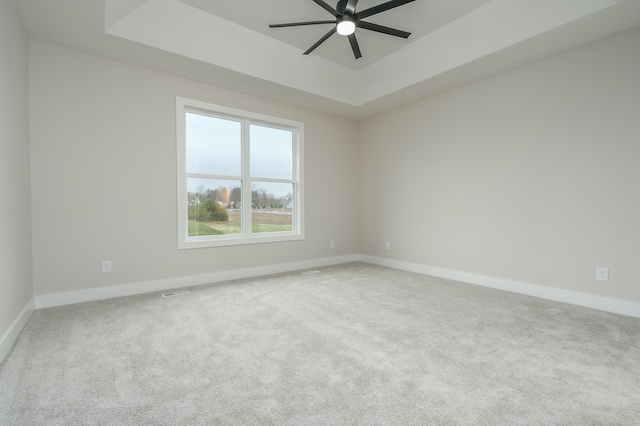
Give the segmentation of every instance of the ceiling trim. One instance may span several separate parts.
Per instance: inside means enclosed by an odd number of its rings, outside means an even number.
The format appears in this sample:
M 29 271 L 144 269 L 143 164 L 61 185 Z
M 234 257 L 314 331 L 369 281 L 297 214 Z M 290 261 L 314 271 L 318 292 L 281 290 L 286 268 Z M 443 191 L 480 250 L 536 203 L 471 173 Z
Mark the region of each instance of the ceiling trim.
M 176 0 L 105 0 L 105 24 L 107 33 L 172 53 L 353 106 L 361 106 L 452 70 L 617 4 L 617 0 L 493 0 L 359 71 L 335 63 L 316 55 L 302 56 L 300 49 Z

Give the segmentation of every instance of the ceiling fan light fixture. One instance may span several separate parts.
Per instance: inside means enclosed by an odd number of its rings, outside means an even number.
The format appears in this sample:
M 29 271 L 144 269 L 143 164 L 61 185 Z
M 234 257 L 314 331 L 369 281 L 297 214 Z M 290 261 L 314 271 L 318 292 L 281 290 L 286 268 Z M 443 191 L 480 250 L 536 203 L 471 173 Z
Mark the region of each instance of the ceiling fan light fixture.
M 356 25 L 354 21 L 349 19 L 344 19 L 337 23 L 337 30 L 338 34 L 345 36 L 346 36 L 350 35 L 354 33 L 356 28 Z

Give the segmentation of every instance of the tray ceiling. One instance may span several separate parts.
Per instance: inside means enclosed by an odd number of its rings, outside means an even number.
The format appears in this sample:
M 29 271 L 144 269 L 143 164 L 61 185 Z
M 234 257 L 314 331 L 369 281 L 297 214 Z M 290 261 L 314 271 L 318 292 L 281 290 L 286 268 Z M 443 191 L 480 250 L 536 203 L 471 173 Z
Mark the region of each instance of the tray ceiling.
M 307 57 L 301 54 L 331 27 L 327 25 L 271 29 L 268 24 L 313 20 L 331 19 L 331 15 L 311 0 L 240 0 L 230 1 L 194 0 L 15 0 L 14 4 L 31 38 L 82 50 L 225 87 L 355 118 L 367 116 L 416 99 L 640 24 L 640 1 L 633 0 L 419 0 L 368 18 L 371 22 L 412 32 L 407 40 L 359 29 L 356 33 L 364 57 L 355 61 L 346 38 L 336 34 Z M 385 0 L 360 0 L 358 10 L 381 4 Z

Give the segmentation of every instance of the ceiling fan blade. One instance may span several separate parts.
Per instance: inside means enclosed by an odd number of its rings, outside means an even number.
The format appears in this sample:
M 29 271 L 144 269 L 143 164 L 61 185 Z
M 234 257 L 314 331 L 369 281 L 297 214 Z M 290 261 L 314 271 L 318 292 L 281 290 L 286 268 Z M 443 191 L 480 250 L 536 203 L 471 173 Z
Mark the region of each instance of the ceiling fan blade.
M 324 21 L 318 21 L 298 22 L 294 23 L 276 24 L 270 24 L 269 27 L 272 28 L 292 27 L 297 26 L 315 25 L 320 24 L 335 24 L 336 22 L 335 20 L 331 21 L 332 20 L 326 20 Z
M 398 37 L 405 38 L 405 39 L 409 37 L 411 33 L 404 31 L 395 29 L 380 25 L 362 21 L 357 21 L 357 27 L 390 35 Z
M 335 26 L 326 34 L 312 46 L 306 51 L 302 54 L 307 55 L 317 48 L 319 46 L 337 31 Z
M 354 33 L 348 36 L 348 38 L 350 43 L 356 60 L 363 56 L 362 55 L 356 38 L 355 33 Z
M 373 7 L 357 13 L 356 15 L 357 19 L 363 19 L 370 16 L 392 9 L 414 1 L 416 0 L 392 0 L 385 3 Z
M 323 0 L 313 0 L 315 3 L 322 7 L 334 16 L 336 16 L 337 17 L 339 15 L 337 11 Z

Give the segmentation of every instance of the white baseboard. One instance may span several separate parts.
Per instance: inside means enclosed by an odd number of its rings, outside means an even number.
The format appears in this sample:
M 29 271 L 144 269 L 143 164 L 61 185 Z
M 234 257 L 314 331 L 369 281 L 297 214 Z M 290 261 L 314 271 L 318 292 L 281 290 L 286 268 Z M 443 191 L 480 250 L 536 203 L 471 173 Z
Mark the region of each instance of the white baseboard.
M 464 272 L 366 255 L 348 255 L 271 265 L 217 272 L 206 274 L 157 280 L 45 295 L 35 296 L 35 308 L 40 309 L 71 304 L 160 291 L 170 290 L 206 284 L 286 272 L 359 261 L 378 265 L 482 286 L 605 311 L 618 314 L 640 318 L 640 303 L 532 284 Z M 8 331 L 0 342 L 0 356 L 4 348 L 5 340 L 12 342 L 16 339 L 7 338 Z M 30 316 L 23 313 L 26 318 L 19 328 L 15 323 L 18 334 Z
M 358 261 L 358 254 L 347 255 L 271 265 L 217 272 L 205 274 L 118 285 L 67 292 L 35 296 L 35 307 L 39 309 L 118 297 L 168 290 L 239 279 L 306 269 Z
M 31 299 L 24 308 L 0 340 L 0 366 L 10 351 L 35 309 L 35 303 L 34 299 Z
M 604 311 L 624 315 L 640 318 L 640 303 L 633 302 L 601 296 L 560 289 L 481 275 L 440 268 L 366 255 L 359 255 L 358 260 L 368 263 L 452 280 L 536 297 Z

